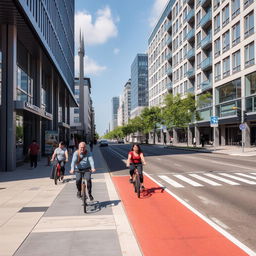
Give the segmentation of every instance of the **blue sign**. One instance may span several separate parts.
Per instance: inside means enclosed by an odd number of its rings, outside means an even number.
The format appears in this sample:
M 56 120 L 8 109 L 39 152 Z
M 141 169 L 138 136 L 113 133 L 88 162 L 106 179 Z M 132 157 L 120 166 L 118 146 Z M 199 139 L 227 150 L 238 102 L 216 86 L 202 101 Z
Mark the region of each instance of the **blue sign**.
M 210 121 L 211 124 L 218 124 L 218 116 L 211 116 Z
M 240 130 L 245 130 L 246 129 L 246 125 L 244 124 L 240 124 L 239 127 Z

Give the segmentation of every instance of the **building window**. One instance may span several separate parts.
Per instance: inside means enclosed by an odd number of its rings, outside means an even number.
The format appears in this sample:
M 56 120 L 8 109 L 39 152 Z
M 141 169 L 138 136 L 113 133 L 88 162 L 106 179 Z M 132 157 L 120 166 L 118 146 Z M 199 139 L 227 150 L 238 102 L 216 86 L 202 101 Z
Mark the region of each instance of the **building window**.
M 199 90 L 201 86 L 201 73 L 197 74 L 197 89 Z
M 256 72 L 254 72 L 250 74 L 245 76 L 245 83 L 246 93 L 245 91 L 246 96 L 250 96 L 251 95 L 256 94 Z
M 74 123 L 79 123 L 79 117 L 74 117 Z
M 246 38 L 253 34 L 254 32 L 254 12 L 249 13 L 246 17 L 245 15 L 244 21 L 245 31 L 245 38 Z
M 214 10 L 216 10 L 220 5 L 220 0 L 214 0 Z
M 232 28 L 232 46 L 233 46 L 237 45 L 240 41 L 240 22 L 236 23 Z
M 240 71 L 241 67 L 241 63 L 240 50 L 232 54 L 232 71 L 233 73 L 236 72 Z
M 74 110 L 74 114 L 79 114 L 79 108 L 75 108 Z
M 229 4 L 225 6 L 222 11 L 222 19 L 223 27 L 227 25 L 229 22 Z
M 220 62 L 219 62 L 215 64 L 215 81 L 217 81 L 221 79 L 221 66 Z
M 245 46 L 245 67 L 246 67 L 250 66 L 254 64 L 254 42 L 251 43 Z
M 220 31 L 220 13 L 218 14 L 214 17 L 214 33 L 216 33 Z
M 199 27 L 201 19 L 201 11 L 200 9 L 196 15 L 196 23 L 197 27 Z
M 255 1 L 253 0 L 244 0 L 244 9 L 245 9 Z
M 33 103 L 33 79 L 30 78 L 25 71 L 24 71 L 19 67 L 17 67 L 17 100 L 22 101 L 27 101 L 25 102 Z
M 223 59 L 223 78 L 224 78 L 230 75 L 230 57 L 226 57 L 228 58 Z
M 198 70 L 201 66 L 201 52 L 197 54 L 197 68 Z
M 219 38 L 215 40 L 214 43 L 214 56 L 217 57 L 220 55 L 220 38 Z
M 197 34 L 196 38 L 197 42 L 197 47 L 198 49 L 201 45 L 201 32 L 200 30 Z
M 232 19 L 236 17 L 240 12 L 240 0 L 232 0 L 231 6 L 232 10 Z
M 229 29 L 227 32 L 223 34 L 222 47 L 223 45 L 223 53 L 227 51 L 228 49 L 229 51 L 230 45 L 230 34 Z

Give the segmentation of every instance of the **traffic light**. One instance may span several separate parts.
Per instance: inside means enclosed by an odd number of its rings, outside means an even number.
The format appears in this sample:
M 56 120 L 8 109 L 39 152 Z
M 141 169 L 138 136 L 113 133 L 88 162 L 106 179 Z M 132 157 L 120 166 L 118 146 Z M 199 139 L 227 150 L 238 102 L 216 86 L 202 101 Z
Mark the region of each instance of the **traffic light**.
M 237 121 L 240 123 L 242 123 L 242 116 L 241 113 L 242 115 L 241 110 L 240 108 L 237 108 Z
M 247 117 L 248 117 L 247 115 L 247 111 L 244 110 L 243 113 L 243 122 L 246 122 L 247 121 Z

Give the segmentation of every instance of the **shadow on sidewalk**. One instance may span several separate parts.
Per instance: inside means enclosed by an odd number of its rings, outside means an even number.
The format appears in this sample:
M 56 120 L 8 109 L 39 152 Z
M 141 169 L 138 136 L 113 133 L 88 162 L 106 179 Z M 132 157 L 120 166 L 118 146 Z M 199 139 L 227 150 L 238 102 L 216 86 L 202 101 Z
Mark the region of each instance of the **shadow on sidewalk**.
M 93 213 L 101 211 L 103 207 L 104 208 L 113 207 L 118 205 L 121 201 L 122 200 L 110 200 L 108 201 L 101 201 L 103 202 L 96 201 L 88 202 L 87 205 L 87 213 Z

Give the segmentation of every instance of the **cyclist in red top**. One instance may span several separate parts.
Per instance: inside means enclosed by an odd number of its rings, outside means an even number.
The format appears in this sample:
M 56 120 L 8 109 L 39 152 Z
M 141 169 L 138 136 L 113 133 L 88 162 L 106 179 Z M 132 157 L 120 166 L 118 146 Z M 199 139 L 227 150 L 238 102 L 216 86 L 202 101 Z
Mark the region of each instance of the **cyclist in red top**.
M 127 163 L 127 167 L 131 168 L 130 169 L 130 183 L 132 183 L 134 171 L 136 166 L 140 177 L 141 186 L 143 190 L 144 189 L 143 178 L 143 163 L 144 165 L 146 164 L 143 153 L 139 145 L 135 144 L 133 144 L 130 151 L 128 155 Z

